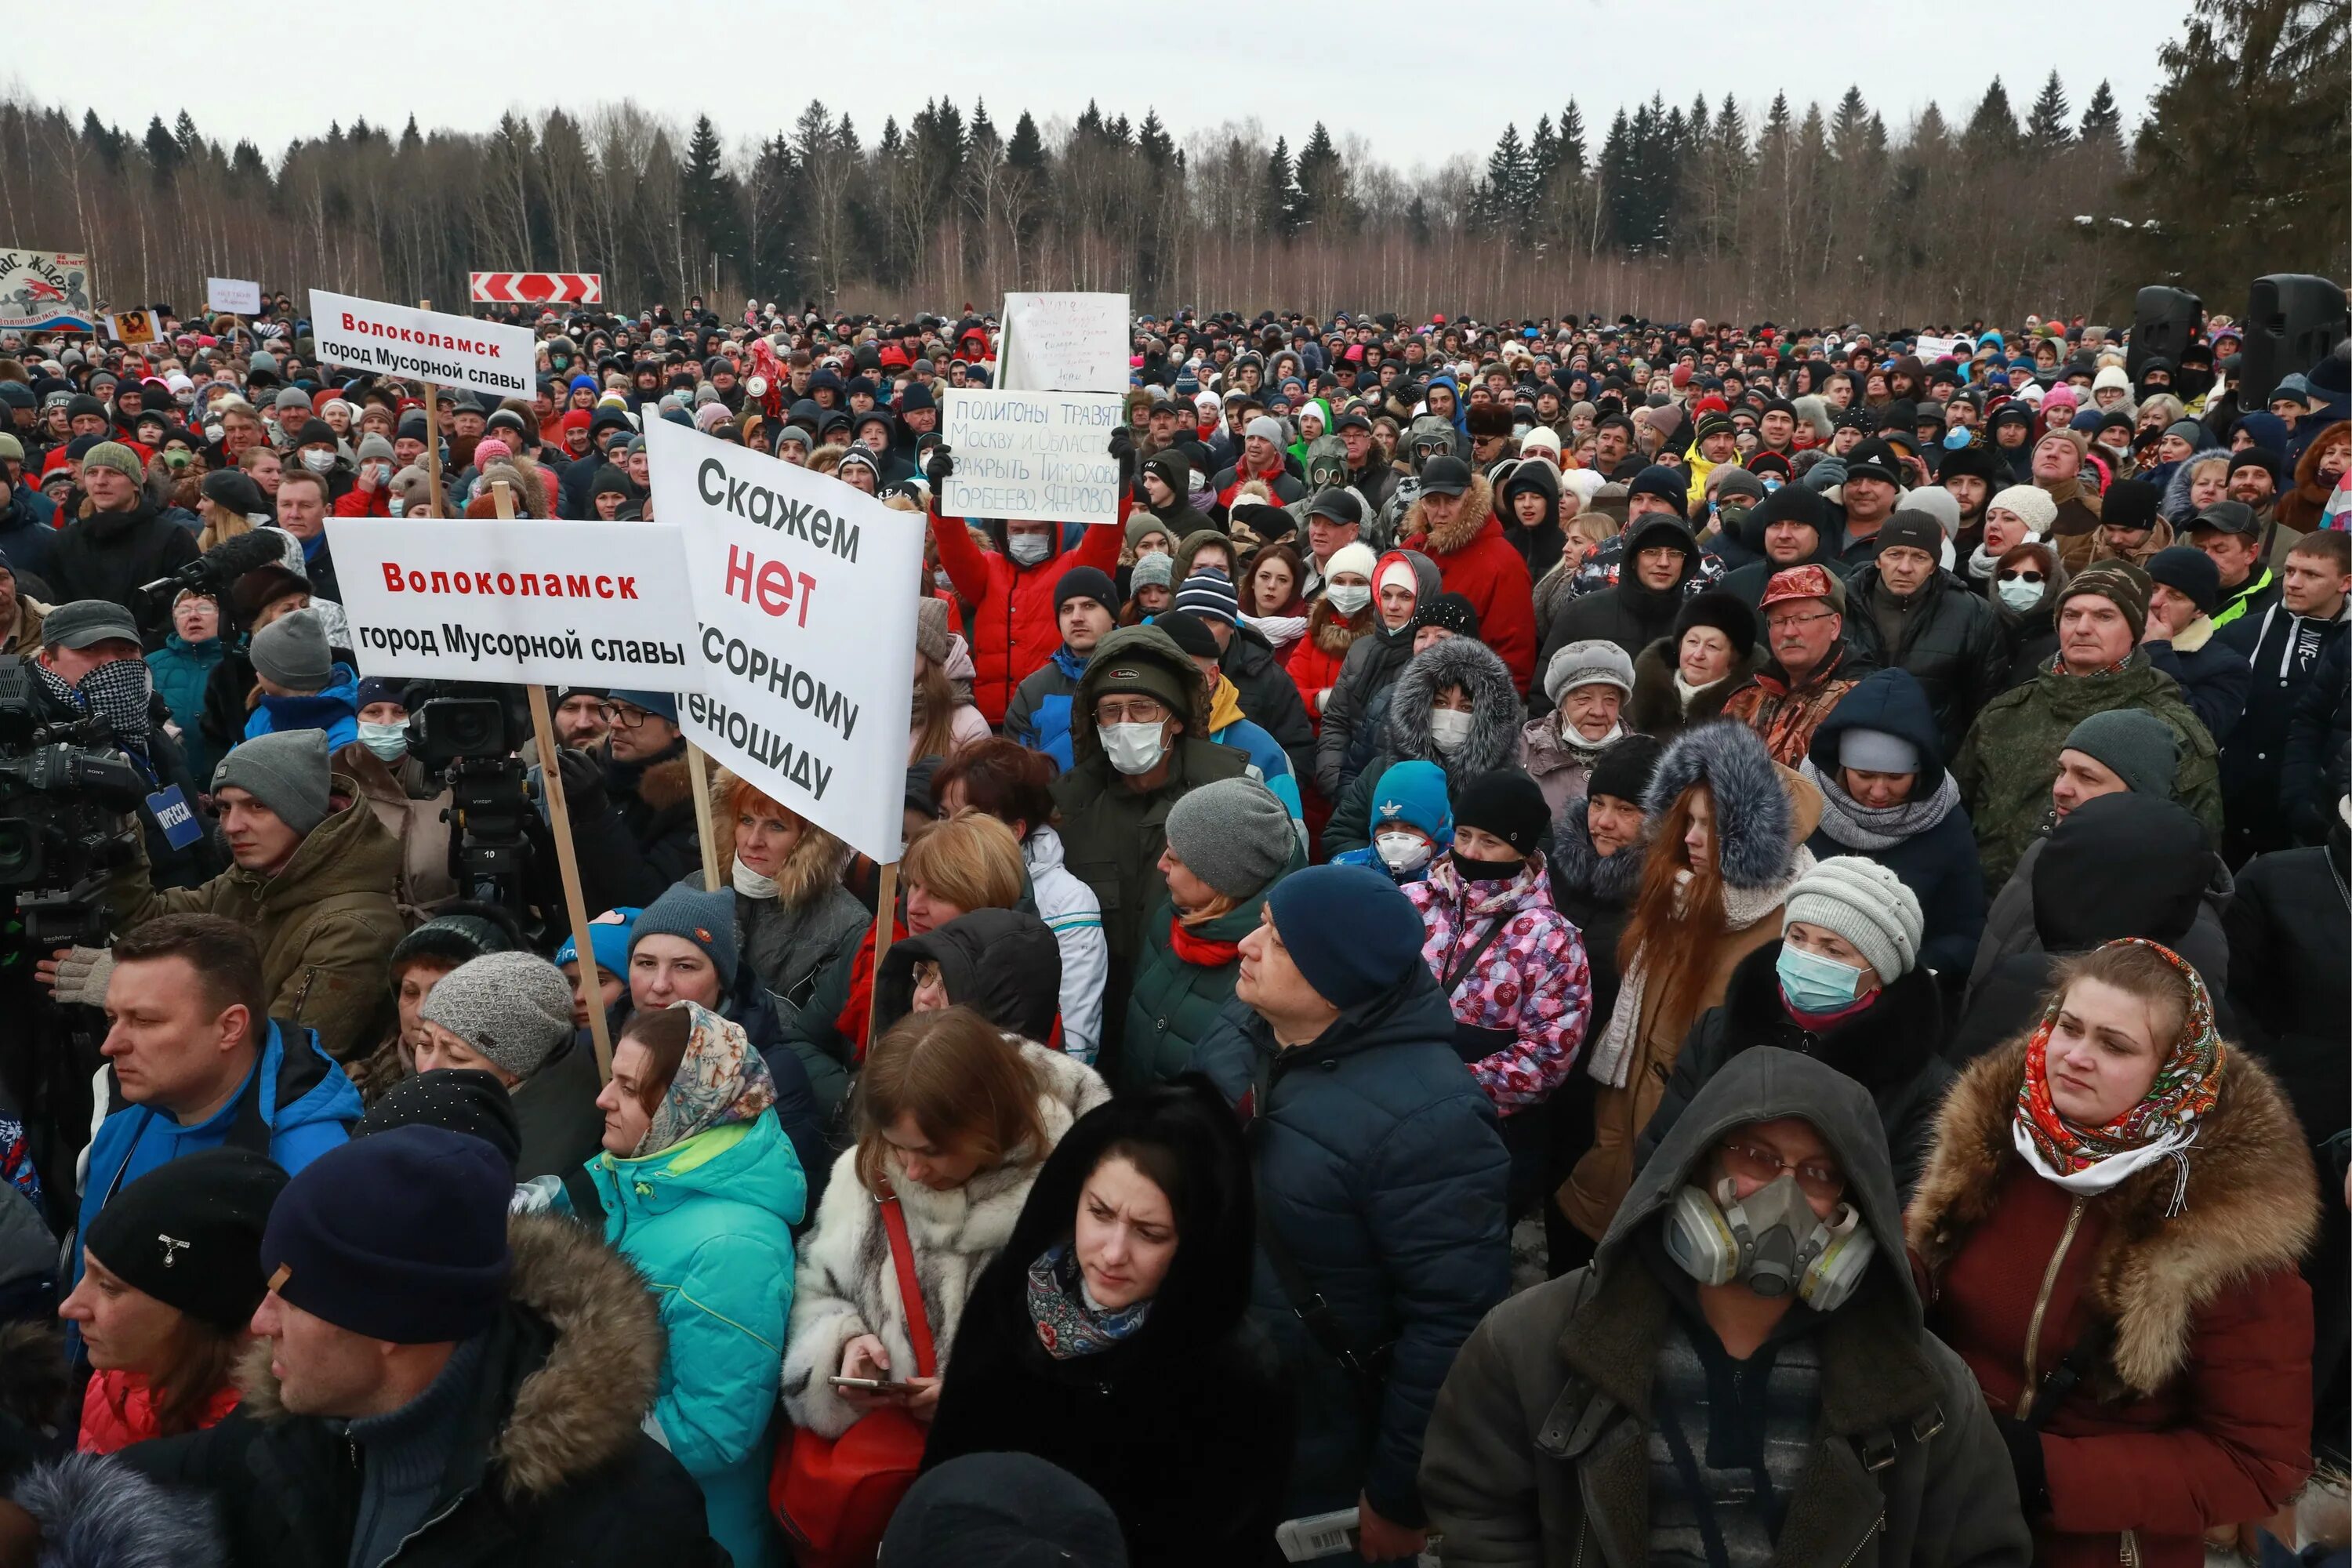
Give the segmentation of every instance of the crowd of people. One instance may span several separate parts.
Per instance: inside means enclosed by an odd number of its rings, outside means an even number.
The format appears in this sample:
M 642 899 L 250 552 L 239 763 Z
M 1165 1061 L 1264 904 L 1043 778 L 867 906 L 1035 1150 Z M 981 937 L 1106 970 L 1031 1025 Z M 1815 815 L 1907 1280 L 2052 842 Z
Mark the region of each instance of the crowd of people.
M 327 363 L 285 294 L 253 319 L 175 316 L 152 345 L 0 334 L 0 750 L 115 769 L 105 832 L 56 826 L 75 784 L 11 762 L 0 802 L 18 901 L 0 975 L 0 1563 L 887 1564 L 1362 1562 L 2003 1564 L 2345 1560 L 2352 1134 L 2352 358 L 2342 349 L 2264 387 L 2221 317 L 2172 356 L 2080 319 L 1914 329 L 1180 311 L 1135 321 L 1116 526 L 951 516 L 940 394 L 995 378 L 993 316 L 880 318 L 788 308 L 509 311 L 537 341 L 537 392 L 493 404 Z M 490 516 L 674 521 L 648 485 L 644 430 L 673 420 L 866 490 L 924 537 L 897 876 L 723 768 L 699 801 L 674 694 L 571 687 L 549 692 L 589 942 L 572 940 L 538 753 L 478 757 L 521 784 L 505 816 L 425 740 L 450 689 L 370 674 L 339 589 L 327 519 Z

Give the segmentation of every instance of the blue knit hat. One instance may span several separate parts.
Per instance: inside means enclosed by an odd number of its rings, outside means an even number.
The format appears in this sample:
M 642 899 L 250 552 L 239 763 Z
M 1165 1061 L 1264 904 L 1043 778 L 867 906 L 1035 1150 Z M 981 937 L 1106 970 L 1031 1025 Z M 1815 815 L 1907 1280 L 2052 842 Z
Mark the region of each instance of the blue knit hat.
M 635 923 L 642 911 L 638 906 L 625 906 L 604 912 L 589 921 L 592 953 L 595 964 L 608 974 L 625 975 L 627 966 Z M 576 940 L 567 936 L 551 959 L 557 967 L 578 961 Z
M 409 1125 L 342 1144 L 322 1154 L 291 1180 L 271 1210 L 258 1256 L 263 1275 L 283 1301 L 355 1334 L 403 1345 L 467 1341 L 490 1327 L 501 1305 L 511 1264 L 505 1221 L 514 1188 L 512 1167 L 484 1140 L 438 1126 Z
M 1304 869 L 1276 882 L 1265 903 L 1278 936 L 1305 979 L 1328 1004 L 1343 1009 L 1358 1005 L 1396 987 L 1418 964 L 1425 930 L 1412 904 L 1388 877 L 1366 868 L 1327 865 Z
M 667 721 L 675 725 L 677 721 L 677 698 L 674 693 L 646 690 L 615 689 L 609 693 L 610 700 L 629 704 Z
M 1414 760 L 1394 763 L 1379 775 L 1372 799 L 1372 826 L 1375 833 L 1385 825 L 1398 822 L 1423 832 L 1441 851 L 1450 847 L 1454 837 L 1454 821 L 1444 770 L 1432 762 Z
M 732 990 L 738 969 L 734 903 L 736 895 L 729 889 L 706 893 L 685 882 L 673 886 L 638 914 L 627 942 L 630 953 L 647 935 L 669 935 L 691 942 L 709 956 L 720 980 L 722 994 Z

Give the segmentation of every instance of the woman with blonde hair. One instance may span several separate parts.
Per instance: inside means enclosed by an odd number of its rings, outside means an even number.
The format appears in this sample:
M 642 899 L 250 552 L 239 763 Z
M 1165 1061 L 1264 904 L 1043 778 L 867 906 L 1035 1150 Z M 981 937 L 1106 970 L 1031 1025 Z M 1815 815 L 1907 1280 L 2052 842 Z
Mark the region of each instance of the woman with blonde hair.
M 2258 1058 L 2219 1036 L 2206 981 L 2172 949 L 2127 937 L 2061 963 L 2035 1027 L 1971 1063 L 1946 1096 L 1928 1163 L 1906 1217 L 1906 1243 L 1929 1280 L 1927 1326 L 1967 1361 L 2007 1442 L 2041 1564 L 2201 1568 L 2208 1531 L 2270 1518 L 2311 1471 L 2314 1321 L 2310 1290 L 2297 1266 L 2318 1235 L 2322 1204 L 2306 1139 L 2285 1094 Z
M 1598 1083 L 1592 1142 L 1556 1196 L 1563 1211 L 1587 1241 L 1586 1257 L 1565 1260 L 1570 1266 L 1587 1261 L 1632 1183 L 1635 1141 L 1656 1110 L 1691 1027 L 1708 1008 L 1721 1005 L 1740 960 L 1779 936 L 1787 892 L 1814 864 L 1803 843 L 1819 825 L 1823 802 L 1816 785 L 1773 762 L 1756 732 L 1735 721 L 1717 721 L 1685 730 L 1665 749 L 1642 803 L 1654 826 L 1634 905 L 1617 952 L 1622 978 L 1611 1018 L 1587 1053 L 1588 1071 Z
M 1080 1115 L 1108 1100 L 1108 1088 L 1089 1067 L 1034 1042 L 1002 1033 L 968 1007 L 911 1013 L 880 1037 L 862 1069 L 854 1101 L 856 1143 L 839 1156 L 812 1230 L 803 1238 L 782 1374 L 782 1403 L 795 1426 L 832 1439 L 874 1410 L 892 1406 L 926 1424 L 937 1407 L 940 1378 L 971 1287 L 1010 1236 L 1043 1162 Z M 919 1293 L 924 1341 L 934 1348 L 925 1366 L 898 1279 L 886 1205 L 898 1212 Z M 835 1378 L 876 1380 L 875 1390 L 835 1386 Z
M 769 994 L 780 1024 L 789 1035 L 825 969 L 853 955 L 859 934 L 871 925 L 871 915 L 842 882 L 853 851 L 824 828 L 769 797 L 751 782 L 721 768 L 711 780 L 715 858 L 727 871 L 734 893 L 738 949 Z

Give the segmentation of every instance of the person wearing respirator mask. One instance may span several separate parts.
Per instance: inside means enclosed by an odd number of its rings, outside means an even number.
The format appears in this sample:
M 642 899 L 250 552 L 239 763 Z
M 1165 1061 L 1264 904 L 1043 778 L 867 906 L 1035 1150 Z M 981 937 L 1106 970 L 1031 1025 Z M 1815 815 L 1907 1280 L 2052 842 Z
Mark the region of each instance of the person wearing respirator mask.
M 1450 602 L 1467 616 L 1467 603 L 1450 594 L 1416 614 L 1421 635 L 1438 639 L 1412 658 L 1389 693 L 1381 750 L 1342 795 L 1325 827 L 1324 847 L 1331 855 L 1370 844 L 1376 782 L 1391 763 L 1416 757 L 1442 769 L 1452 789 L 1473 774 L 1517 764 L 1521 706 L 1509 670 L 1496 653 L 1475 638 L 1475 630 L 1451 631 L 1430 613 Z
M 1419 1480 L 1431 1527 L 1465 1556 L 1528 1554 L 1566 1562 L 1577 1540 L 1614 1540 L 1638 1560 L 1841 1563 L 1863 1542 L 1876 1563 L 2023 1563 L 2030 1541 L 2007 1451 L 1964 1363 L 1920 1327 L 1918 1297 L 1903 1257 L 1901 1213 L 1869 1092 L 1827 1066 L 1791 1052 L 1769 1048 L 1742 1052 L 1705 1089 L 1638 1173 L 1590 1267 L 1527 1292 L 1488 1317 L 1456 1354 L 1427 1431 Z M 1867 1390 L 1861 1428 L 1825 1439 L 1824 1425 L 1848 1394 Z M 1632 1409 L 1606 1391 L 1642 1388 L 1647 1401 Z M 1606 1484 L 1630 1458 L 1632 1488 Z M 1562 1455 L 1552 1435 L 1579 1434 Z
M 1430 866 L 1454 840 L 1454 825 L 1444 771 L 1432 763 L 1417 760 L 1397 763 L 1380 773 L 1373 793 L 1372 844 L 1332 856 L 1330 864 L 1360 866 L 1384 872 L 1400 886 L 1419 882 L 1427 876 Z

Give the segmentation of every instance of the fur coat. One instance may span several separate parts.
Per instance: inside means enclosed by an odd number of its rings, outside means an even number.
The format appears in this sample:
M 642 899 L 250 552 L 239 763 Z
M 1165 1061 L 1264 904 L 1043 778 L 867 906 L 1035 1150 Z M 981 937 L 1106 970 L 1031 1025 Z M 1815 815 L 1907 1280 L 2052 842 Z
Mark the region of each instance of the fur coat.
M 826 1380 L 838 1372 L 847 1342 L 870 1332 L 886 1345 L 894 1372 L 911 1377 L 916 1361 L 896 1270 L 877 1203 L 856 1173 L 856 1149 L 840 1154 L 811 1231 L 803 1238 L 796 1262 L 798 1278 L 782 1366 L 782 1397 L 794 1426 L 836 1438 L 858 1418 Z M 1108 1099 L 1108 1089 L 1092 1068 L 1034 1042 L 1010 1036 L 1041 1085 L 1036 1108 L 1049 1144 L 976 1175 L 956 1191 L 938 1192 L 910 1181 L 895 1184 L 913 1248 L 924 1310 L 941 1370 L 974 1283 L 1009 1237 L 1045 1157 L 1078 1118 Z

